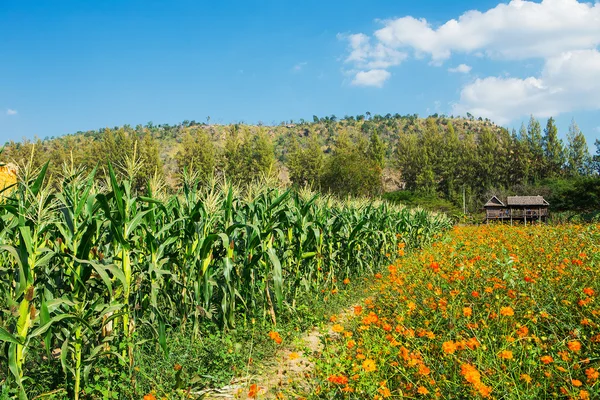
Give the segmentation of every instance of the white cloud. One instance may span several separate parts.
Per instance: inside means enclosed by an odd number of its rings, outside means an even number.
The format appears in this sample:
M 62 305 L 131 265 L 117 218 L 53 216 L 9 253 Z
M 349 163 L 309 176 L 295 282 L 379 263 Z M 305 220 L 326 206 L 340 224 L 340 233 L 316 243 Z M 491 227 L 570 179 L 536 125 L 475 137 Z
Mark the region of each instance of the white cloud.
M 367 86 L 382 87 L 384 82 L 391 76 L 390 72 L 382 69 L 372 69 L 368 71 L 358 71 L 352 81 L 352 85 L 359 86 Z
M 471 10 L 435 26 L 426 20 L 409 16 L 381 21 L 382 27 L 369 36 L 363 33 L 339 36 L 349 41 L 349 53 L 345 61 L 365 75 L 357 76 L 352 83 L 375 81 L 374 86 L 381 86 L 390 77 L 389 70 L 409 57 L 426 60 L 429 65 L 440 66 L 455 54 L 460 53 L 470 57 L 487 58 L 491 63 L 497 60 L 519 62 L 525 72 L 521 77 L 503 75 L 478 78 L 462 88 L 459 101 L 454 105 L 454 114 L 470 112 L 475 115 L 490 118 L 502 124 L 531 113 L 540 117 L 580 110 L 600 110 L 600 0 L 590 4 L 576 0 L 544 0 L 540 1 L 512 0 L 484 11 Z M 469 74 L 472 69 L 468 64 L 461 64 L 456 67 L 447 68 L 449 72 Z M 543 69 L 536 73 L 524 67 L 528 64 L 533 65 L 530 60 L 543 60 Z
M 577 110 L 587 110 L 600 109 L 600 52 L 596 50 L 579 50 L 561 54 L 547 59 L 539 77 L 528 77 L 524 79 L 508 77 L 490 77 L 478 79 L 464 87 L 461 92 L 459 103 L 454 105 L 454 113 L 461 114 L 469 112 L 477 116 L 489 118 L 501 124 L 505 124 L 516 118 L 532 114 L 538 117 L 544 117 L 555 116 L 561 113 Z
M 6 111 L 6 115 L 10 116 L 15 115 L 19 112 L 18 111 L 13 109 L 8 108 Z
M 307 62 L 301 62 L 297 64 L 291 69 L 295 72 L 298 72 L 302 70 L 307 64 Z
M 417 19 L 410 16 L 384 21 L 384 27 L 373 33 L 379 44 L 392 49 L 412 49 L 417 57 L 428 55 L 434 60 L 442 61 L 448 59 L 452 53 L 482 53 L 492 58 L 513 59 L 544 58 L 557 55 L 567 51 L 594 48 L 600 44 L 600 3 L 592 4 L 580 2 L 576 0 L 543 0 L 540 4 L 532 1 L 514 0 L 507 4 L 501 4 L 485 12 L 473 10 L 464 13 L 457 19 L 452 19 L 436 28 L 424 19 Z
M 449 68 L 448 71 L 452 73 L 461 73 L 468 74 L 472 69 L 472 67 L 468 65 L 464 64 L 461 64 L 454 68 Z

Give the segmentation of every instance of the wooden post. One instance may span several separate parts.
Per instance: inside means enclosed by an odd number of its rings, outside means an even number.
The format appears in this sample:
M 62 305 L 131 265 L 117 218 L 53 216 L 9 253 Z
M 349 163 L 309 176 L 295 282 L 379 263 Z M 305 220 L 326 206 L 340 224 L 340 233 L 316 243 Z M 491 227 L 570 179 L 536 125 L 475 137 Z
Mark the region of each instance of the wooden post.
M 513 208 L 511 207 L 509 208 L 510 218 L 510 223 L 512 227 L 513 224 Z

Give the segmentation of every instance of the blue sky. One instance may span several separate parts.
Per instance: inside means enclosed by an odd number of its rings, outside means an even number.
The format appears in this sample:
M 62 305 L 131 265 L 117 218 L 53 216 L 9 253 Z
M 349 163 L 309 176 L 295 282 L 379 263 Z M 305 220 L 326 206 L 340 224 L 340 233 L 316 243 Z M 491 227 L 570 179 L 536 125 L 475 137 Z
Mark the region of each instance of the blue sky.
M 562 137 L 574 117 L 591 146 L 600 133 L 600 4 L 563 0 L 497 2 L 493 1 L 400 1 L 316 0 L 178 1 L 63 1 L 4 1 L 0 2 L 0 141 L 51 136 L 102 127 L 144 123 L 174 123 L 186 120 L 205 121 L 209 115 L 212 123 L 247 122 L 278 123 L 283 120 L 311 119 L 313 115 L 353 115 L 370 113 L 431 114 L 471 114 L 489 118 L 506 127 L 519 127 L 531 112 L 540 117 L 543 126 L 549 114 L 556 117 Z

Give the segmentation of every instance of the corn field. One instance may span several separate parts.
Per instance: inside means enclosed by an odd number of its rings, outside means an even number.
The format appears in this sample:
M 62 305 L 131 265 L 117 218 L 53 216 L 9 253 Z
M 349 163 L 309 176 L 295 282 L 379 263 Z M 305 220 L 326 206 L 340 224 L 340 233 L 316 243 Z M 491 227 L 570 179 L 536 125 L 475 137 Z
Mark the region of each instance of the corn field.
M 94 364 L 106 357 L 118 359 L 131 369 L 135 364 L 132 348 L 141 341 L 154 341 L 158 349 L 168 353 L 167 331 L 191 326 L 193 334 L 201 337 L 203 324 L 210 322 L 225 330 L 233 329 L 244 319 L 255 318 L 265 324 L 276 325 L 279 319 L 294 314 L 304 296 L 335 288 L 345 279 L 372 272 L 395 255 L 400 242 L 408 248 L 421 246 L 451 224 L 445 216 L 362 200 L 339 200 L 307 192 L 253 186 L 243 191 L 224 183 L 200 186 L 193 177 L 184 177 L 180 192 L 169 196 L 152 184 L 142 194 L 127 181 L 119 181 L 109 164 L 106 183 L 95 179 L 95 171 L 88 174 L 66 166 L 59 186 L 45 183 L 47 166 L 35 174 L 25 173 L 13 187 L 3 192 L 0 204 L 0 357 L 0 384 L 4 392 L 21 399 L 28 399 L 28 382 L 35 378 L 36 370 L 28 370 L 28 352 L 43 347 L 49 357 L 60 357 L 67 389 L 72 398 L 79 399 L 84 381 L 91 378 Z

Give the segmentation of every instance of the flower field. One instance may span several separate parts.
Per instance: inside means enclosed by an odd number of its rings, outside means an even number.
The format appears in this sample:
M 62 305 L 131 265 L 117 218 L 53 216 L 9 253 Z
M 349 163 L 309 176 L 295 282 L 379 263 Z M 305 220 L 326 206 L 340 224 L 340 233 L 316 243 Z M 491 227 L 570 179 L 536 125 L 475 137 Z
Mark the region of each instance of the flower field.
M 600 292 L 600 225 L 545 226 L 502 226 L 456 227 L 442 240 L 423 251 L 410 254 L 389 267 L 389 274 L 375 276 L 375 295 L 356 307 L 344 323 L 335 325 L 325 341 L 325 349 L 316 362 L 316 376 L 311 396 L 317 398 L 479 398 L 530 399 L 551 398 L 600 399 L 600 302 L 597 297 Z

